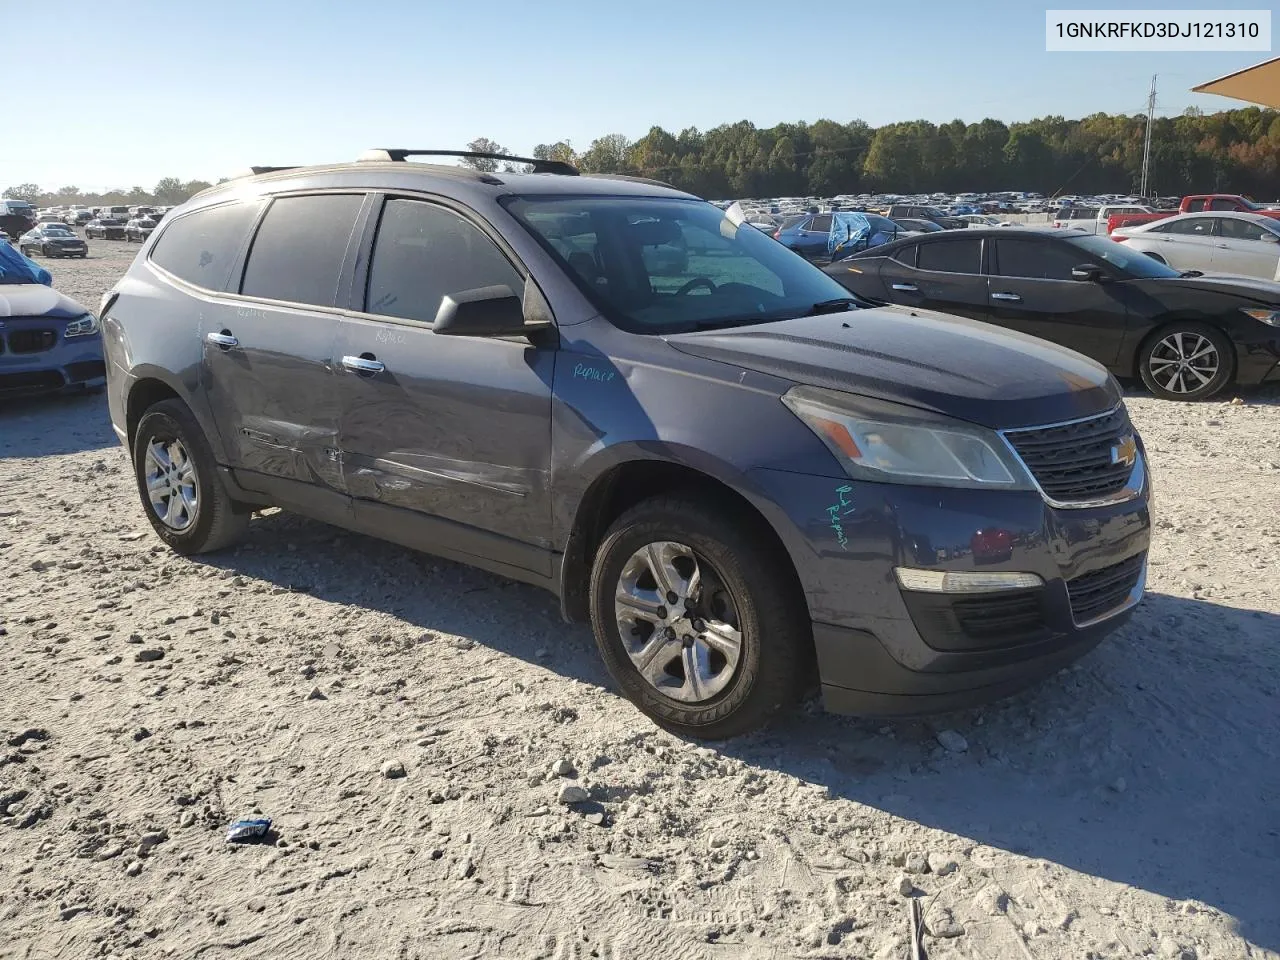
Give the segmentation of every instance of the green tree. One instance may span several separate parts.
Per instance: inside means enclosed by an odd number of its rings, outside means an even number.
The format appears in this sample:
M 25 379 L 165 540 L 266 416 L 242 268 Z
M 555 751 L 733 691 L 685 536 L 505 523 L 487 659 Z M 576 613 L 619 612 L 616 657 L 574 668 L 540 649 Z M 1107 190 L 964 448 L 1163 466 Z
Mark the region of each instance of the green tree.
M 31 202 L 35 202 L 41 197 L 42 193 L 41 189 L 38 185 L 31 183 L 18 184 L 20 185 L 7 188 L 3 191 L 3 199 L 24 200 Z
M 606 135 L 594 140 L 588 148 L 579 158 L 580 167 L 587 173 L 628 173 L 627 160 L 628 140 L 624 135 L 615 133 Z
M 472 152 L 504 154 L 510 152 L 495 141 L 485 137 L 479 137 L 467 144 L 467 150 Z M 483 172 L 495 172 L 499 170 L 500 161 L 488 158 L 465 157 L 460 160 L 461 165 Z

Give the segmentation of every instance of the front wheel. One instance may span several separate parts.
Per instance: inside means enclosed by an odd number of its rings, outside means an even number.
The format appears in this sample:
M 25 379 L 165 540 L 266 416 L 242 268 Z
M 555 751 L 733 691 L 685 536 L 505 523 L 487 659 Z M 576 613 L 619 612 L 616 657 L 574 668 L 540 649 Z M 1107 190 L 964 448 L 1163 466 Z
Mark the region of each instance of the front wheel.
M 143 415 L 134 438 L 133 455 L 137 485 L 147 517 L 160 537 L 176 551 L 188 555 L 213 551 L 235 543 L 247 529 L 248 514 L 236 510 L 218 475 L 214 455 L 195 417 L 180 400 L 170 399 L 155 404 Z
M 1177 321 L 1152 334 L 1139 349 L 1138 365 L 1141 378 L 1154 395 L 1163 399 L 1194 401 L 1206 399 L 1218 393 L 1233 380 L 1235 369 L 1234 351 L 1230 340 L 1219 330 L 1209 325 L 1193 321 Z
M 729 738 L 761 727 L 778 711 L 796 701 L 807 678 L 812 657 L 812 637 L 806 608 L 792 569 L 750 517 L 725 509 L 707 498 L 649 499 L 623 514 L 607 532 L 597 552 L 591 576 L 592 627 L 605 664 L 626 697 L 661 726 L 682 735 L 711 739 Z

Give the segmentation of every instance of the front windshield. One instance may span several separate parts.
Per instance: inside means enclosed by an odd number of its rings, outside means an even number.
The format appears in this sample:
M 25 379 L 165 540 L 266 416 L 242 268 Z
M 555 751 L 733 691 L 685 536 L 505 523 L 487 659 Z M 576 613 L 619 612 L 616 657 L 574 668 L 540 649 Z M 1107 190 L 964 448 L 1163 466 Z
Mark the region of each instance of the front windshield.
M 736 224 L 723 210 L 702 201 L 655 197 L 528 197 L 509 198 L 505 207 L 547 248 L 597 307 L 619 327 L 635 333 L 660 334 L 780 320 L 821 311 L 827 303 L 843 307 L 852 297 L 846 289 L 816 268 L 748 223 Z
M 1114 267 L 1128 278 L 1167 278 L 1180 276 L 1180 272 L 1144 254 L 1128 248 L 1123 244 L 1107 238 L 1089 235 L 1068 238 L 1067 242 L 1081 250 L 1085 256 L 1085 261 L 1097 262 L 1104 261 Z
M 50 225 L 44 228 L 44 233 L 50 235 L 61 236 L 72 235 L 72 232 L 65 226 Z

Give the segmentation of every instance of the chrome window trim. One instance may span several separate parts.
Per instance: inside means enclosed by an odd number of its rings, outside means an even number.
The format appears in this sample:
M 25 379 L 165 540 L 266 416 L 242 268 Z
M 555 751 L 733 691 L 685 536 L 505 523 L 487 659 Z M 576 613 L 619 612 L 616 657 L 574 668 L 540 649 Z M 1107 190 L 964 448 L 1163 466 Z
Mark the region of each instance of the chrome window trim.
M 1030 478 L 1046 504 L 1057 509 L 1085 509 L 1109 506 L 1130 501 L 1140 496 L 1148 483 L 1143 453 L 1139 449 L 1134 465 L 1124 487 L 1105 497 L 1074 501 L 1059 501 L 1046 493 L 1007 435 L 1049 429 L 1106 418 L 1113 415 L 1122 408 L 1124 404 L 1118 404 L 1109 410 L 1102 413 L 1048 424 L 998 430 L 998 434 L 1012 455 Z

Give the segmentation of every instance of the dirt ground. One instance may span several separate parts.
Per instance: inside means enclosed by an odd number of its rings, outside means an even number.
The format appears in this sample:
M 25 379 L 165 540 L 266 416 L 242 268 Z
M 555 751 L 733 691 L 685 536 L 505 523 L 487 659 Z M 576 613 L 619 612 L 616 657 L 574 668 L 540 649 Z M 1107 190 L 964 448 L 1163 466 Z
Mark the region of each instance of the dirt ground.
M 1010 701 L 926 721 L 880 722 L 825 716 L 810 702 L 763 734 L 715 746 L 682 741 L 656 728 L 612 690 L 585 627 L 564 625 L 549 593 L 277 511 L 257 518 L 239 550 L 188 561 L 167 551 L 151 533 L 101 395 L 9 403 L 0 407 L 0 867 L 0 958 L 147 957 L 317 958 L 676 958 L 907 957 L 908 896 L 922 897 L 932 958 L 1280 958 L 1280 391 L 1242 391 L 1242 403 L 1175 404 L 1135 394 L 1128 402 L 1149 449 L 1158 491 L 1149 594 L 1129 624 L 1074 667 Z M 138 250 L 121 243 L 93 242 L 91 259 L 49 263 L 57 286 L 93 306 Z M 232 820 L 261 814 L 275 821 L 264 842 L 236 847 L 223 841 Z M 570 808 L 557 799 L 566 783 L 583 785 L 591 801 Z

